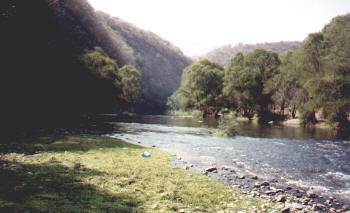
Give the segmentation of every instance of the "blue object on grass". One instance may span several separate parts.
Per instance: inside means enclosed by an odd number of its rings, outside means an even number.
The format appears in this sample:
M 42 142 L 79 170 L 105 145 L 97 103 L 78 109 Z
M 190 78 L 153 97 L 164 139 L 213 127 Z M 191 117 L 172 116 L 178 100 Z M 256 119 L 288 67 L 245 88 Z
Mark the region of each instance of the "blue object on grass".
M 142 153 L 142 157 L 146 158 L 150 158 L 151 156 L 151 154 L 149 152 L 145 151 Z

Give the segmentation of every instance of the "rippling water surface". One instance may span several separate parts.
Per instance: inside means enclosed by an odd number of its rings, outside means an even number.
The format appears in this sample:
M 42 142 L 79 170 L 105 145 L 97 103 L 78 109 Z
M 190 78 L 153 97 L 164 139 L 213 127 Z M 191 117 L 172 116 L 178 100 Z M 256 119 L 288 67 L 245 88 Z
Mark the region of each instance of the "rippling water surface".
M 326 130 L 308 129 L 292 127 L 270 126 L 263 127 L 252 124 L 242 123 L 240 127 L 239 135 L 235 137 L 216 137 L 209 133 L 215 130 L 216 123 L 211 121 L 200 122 L 189 119 L 169 116 L 143 116 L 114 123 L 118 129 L 113 135 L 128 142 L 148 146 L 153 146 L 171 153 L 194 165 L 199 169 L 214 165 L 219 167 L 224 166 L 234 167 L 241 175 L 254 174 L 267 180 L 276 179 L 283 183 L 297 186 L 306 189 L 312 189 L 320 194 L 325 194 L 333 196 L 350 205 L 350 141 L 332 139 L 332 133 Z

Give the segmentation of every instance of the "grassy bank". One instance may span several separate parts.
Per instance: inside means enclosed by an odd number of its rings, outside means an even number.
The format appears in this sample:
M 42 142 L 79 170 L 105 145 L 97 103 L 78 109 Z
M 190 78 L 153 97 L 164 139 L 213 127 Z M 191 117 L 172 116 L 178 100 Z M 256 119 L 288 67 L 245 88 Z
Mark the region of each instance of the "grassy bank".
M 171 212 L 183 209 L 187 212 L 199 212 L 227 210 L 254 212 L 254 210 L 271 212 L 275 208 L 273 204 L 263 200 L 249 198 L 217 181 L 211 179 L 204 175 L 196 174 L 174 166 L 169 162 L 173 159 L 168 153 L 154 149 L 146 148 L 129 144 L 113 138 L 93 136 L 67 136 L 65 137 L 43 137 L 24 144 L 13 144 L 9 146 L 2 145 L 0 152 L 4 152 L 10 147 L 16 146 L 17 150 L 30 150 L 35 154 L 8 153 L 0 154 L 0 212 Z M 151 158 L 142 158 L 141 153 L 146 150 L 152 154 Z M 36 154 L 35 150 L 42 150 Z

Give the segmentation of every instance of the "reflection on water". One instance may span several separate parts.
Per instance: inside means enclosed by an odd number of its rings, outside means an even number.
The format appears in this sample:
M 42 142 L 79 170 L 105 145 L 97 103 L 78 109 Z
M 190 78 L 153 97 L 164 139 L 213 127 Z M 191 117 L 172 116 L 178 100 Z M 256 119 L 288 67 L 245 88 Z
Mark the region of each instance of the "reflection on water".
M 291 184 L 308 189 L 312 188 L 320 193 L 334 196 L 346 203 L 350 204 L 350 142 L 343 140 L 333 140 L 332 132 L 320 129 L 311 129 L 277 126 L 260 126 L 253 123 L 239 123 L 239 136 L 233 137 L 215 137 L 209 133 L 215 130 L 217 124 L 213 119 L 200 122 L 187 118 L 183 118 L 168 116 L 141 116 L 131 119 L 127 119 L 115 123 L 117 128 L 115 136 L 131 143 L 140 143 L 144 146 L 154 146 L 178 156 L 200 169 L 213 165 L 220 167 L 225 165 L 234 168 L 239 174 L 254 174 L 267 180 L 276 179 L 287 184 Z
M 325 129 L 312 127 L 293 126 L 273 125 L 260 125 L 255 122 L 241 121 L 239 123 L 239 135 L 244 136 L 267 138 L 279 138 L 302 139 L 331 140 L 336 139 L 337 135 L 335 132 L 329 129 Z M 159 115 L 157 116 L 137 116 L 130 118 L 126 118 L 118 119 L 119 121 L 128 122 L 142 123 L 153 124 L 161 124 L 169 126 L 198 127 L 216 128 L 218 124 L 216 120 L 212 118 L 208 118 L 200 121 L 187 117 L 168 116 L 164 115 Z

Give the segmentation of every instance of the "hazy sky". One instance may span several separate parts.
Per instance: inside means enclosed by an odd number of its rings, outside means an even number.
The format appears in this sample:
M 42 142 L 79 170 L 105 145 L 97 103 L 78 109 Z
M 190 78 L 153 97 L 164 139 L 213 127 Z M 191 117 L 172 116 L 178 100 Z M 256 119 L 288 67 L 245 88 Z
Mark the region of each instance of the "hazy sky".
M 350 0 L 88 0 L 96 10 L 100 10 L 134 24 L 138 27 L 143 29 L 152 31 L 182 49 L 184 53 L 190 56 L 203 54 L 217 47 L 229 44 L 246 43 L 254 43 L 265 42 L 303 40 L 310 33 L 320 31 L 334 16 L 350 13 Z

